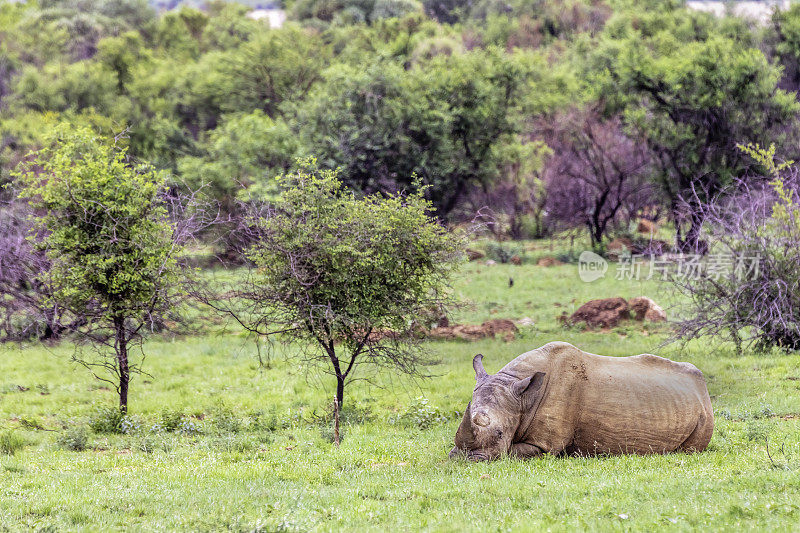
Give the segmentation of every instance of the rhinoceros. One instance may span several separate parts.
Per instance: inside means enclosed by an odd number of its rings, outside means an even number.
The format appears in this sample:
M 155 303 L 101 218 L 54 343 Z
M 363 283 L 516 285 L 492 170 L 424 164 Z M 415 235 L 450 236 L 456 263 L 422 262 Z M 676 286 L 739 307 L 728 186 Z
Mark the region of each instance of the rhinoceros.
M 641 454 L 704 450 L 712 437 L 714 421 L 710 398 L 703 375 L 693 364 L 673 361 L 649 354 L 626 357 L 612 357 L 590 354 L 564 342 L 553 342 L 518 356 L 494 375 L 488 375 L 483 366 L 481 353 L 474 357 L 473 362 L 477 383 L 455 437 L 455 446 L 449 454 L 452 458 L 464 454 L 471 460 L 492 460 L 505 455 L 526 458 L 547 454 L 589 455 L 634 453 Z

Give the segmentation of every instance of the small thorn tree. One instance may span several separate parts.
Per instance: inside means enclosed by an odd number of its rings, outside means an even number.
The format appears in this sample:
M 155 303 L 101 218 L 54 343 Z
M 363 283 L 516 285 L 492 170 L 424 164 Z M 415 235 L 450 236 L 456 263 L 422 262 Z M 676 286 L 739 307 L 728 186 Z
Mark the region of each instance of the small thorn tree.
M 299 171 L 278 179 L 283 192 L 267 208 L 260 207 L 243 226 L 253 233 L 244 255 L 252 262 L 247 276 L 229 295 L 222 309 L 232 314 L 249 332 L 295 344 L 305 363 L 322 363 L 322 368 L 336 378 L 336 400 L 341 408 L 346 384 L 353 379 L 355 368 L 369 364 L 414 374 L 431 361 L 415 332 L 415 321 L 424 311 L 449 305 L 449 278 L 461 259 L 461 241 L 430 217 L 432 207 L 422 193 L 360 196 L 343 187 L 335 171 L 317 169 L 314 159 L 303 162 Z
M 177 255 L 181 250 L 178 226 L 171 220 L 166 201 L 166 176 L 145 165 L 133 164 L 116 142 L 101 138 L 88 129 L 71 129 L 65 126 L 56 129 L 41 150 L 20 165 L 16 174 L 22 186 L 20 197 L 28 199 L 37 216 L 33 219 L 36 246 L 44 251 L 51 265 L 42 282 L 48 285 L 52 300 L 63 312 L 82 318 L 79 333 L 86 336 L 97 349 L 92 357 L 76 351 L 75 360 L 93 371 L 96 377 L 112 384 L 118 392 L 120 410 L 127 413 L 129 384 L 133 374 L 142 370 L 132 357 L 131 348 L 137 346 L 141 355 L 141 333 L 159 323 L 176 298 L 179 289 Z

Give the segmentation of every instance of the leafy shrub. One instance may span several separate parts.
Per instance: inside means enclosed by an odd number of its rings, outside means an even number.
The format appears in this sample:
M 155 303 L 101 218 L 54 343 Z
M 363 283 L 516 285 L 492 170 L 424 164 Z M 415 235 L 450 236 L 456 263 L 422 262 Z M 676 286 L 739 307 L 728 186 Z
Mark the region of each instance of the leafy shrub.
M 563 263 L 568 264 L 577 264 L 579 261 L 579 257 L 578 253 L 571 249 L 569 252 L 557 254 L 556 259 Z
M 420 396 L 402 413 L 389 418 L 390 424 L 399 424 L 416 427 L 422 430 L 428 429 L 434 425 L 446 422 L 448 420 L 447 416 L 443 415 L 437 407 L 430 404 L 427 398 Z
M 164 431 L 169 432 L 175 432 L 180 428 L 185 418 L 185 416 L 183 412 L 179 410 L 172 410 L 166 409 L 162 411 L 160 419 L 160 424 Z
M 84 451 L 88 446 L 88 433 L 85 427 L 83 425 L 70 427 L 57 438 L 57 444 L 66 449 L 72 451 Z
M 242 428 L 242 422 L 240 418 L 236 416 L 233 410 L 229 408 L 220 406 L 215 409 L 212 415 L 212 427 L 219 433 L 238 433 Z
M 192 436 L 201 433 L 201 429 L 197 423 L 189 419 L 182 411 L 165 409 L 161 412 L 160 421 L 151 427 L 151 433 L 159 433 L 163 432 L 174 433 L 178 433 L 182 435 Z
M 253 412 L 250 417 L 251 419 L 250 427 L 255 431 L 261 431 L 272 432 L 278 429 L 285 429 L 291 426 L 291 422 L 285 417 L 279 417 L 276 409 L 273 406 L 268 412 L 260 411 Z
M 43 430 L 44 427 L 40 420 L 35 417 L 31 416 L 22 416 L 19 421 L 21 427 L 25 429 L 34 430 Z
M 509 263 L 514 255 L 522 257 L 523 253 L 523 249 L 520 246 L 507 243 L 497 242 L 490 242 L 486 247 L 486 252 L 488 257 L 500 263 Z
M 421 12 L 422 10 L 420 2 L 413 0 L 376 0 L 370 18 L 373 21 L 384 18 L 401 18 L 415 12 Z
M 95 406 L 89 418 L 89 426 L 93 432 L 98 434 L 109 433 L 122 433 L 122 422 L 125 416 L 119 408 L 112 406 Z
M 13 455 L 25 447 L 27 443 L 23 436 L 11 430 L 6 430 L 0 433 L 0 454 Z

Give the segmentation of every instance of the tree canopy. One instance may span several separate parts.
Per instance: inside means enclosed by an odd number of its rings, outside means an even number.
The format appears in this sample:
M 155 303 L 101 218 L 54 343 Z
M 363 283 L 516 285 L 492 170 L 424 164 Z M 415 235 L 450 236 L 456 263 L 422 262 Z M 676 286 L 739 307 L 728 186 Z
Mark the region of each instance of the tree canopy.
M 429 360 L 416 338 L 417 318 L 432 308 L 440 309 L 449 303 L 448 280 L 461 258 L 460 240 L 430 218 L 431 205 L 425 200 L 421 191 L 405 194 L 358 196 L 343 186 L 336 171 L 318 169 L 314 159 L 304 161 L 300 169 L 277 179 L 282 191 L 268 207 L 254 211 L 248 226 L 252 237 L 244 252 L 252 265 L 245 282 L 235 286 L 221 304 L 212 302 L 234 316 L 246 329 L 260 336 L 274 337 L 297 344 L 304 362 L 324 362 L 323 369 L 336 376 L 338 404 L 342 404 L 345 384 L 354 377 L 354 369 L 365 364 L 390 367 L 405 373 L 415 373 Z
M 180 2 L 158 13 L 143 1 L 53 0 L 43 3 L 6 3 L 0 6 L 0 182 L 9 182 L 11 171 L 29 150 L 43 147 L 47 133 L 60 123 L 89 128 L 107 137 L 127 128 L 129 136 L 120 142 L 131 155 L 172 174 L 174 183 L 200 186 L 228 211 L 243 197 L 275 195 L 273 177 L 294 170 L 297 157 L 316 156 L 321 169 L 337 169 L 343 184 L 362 193 L 391 193 L 409 188 L 412 174 L 423 182 L 441 220 L 461 221 L 485 206 L 498 218 L 513 217 L 515 238 L 524 226 L 540 228 L 529 235 L 572 224 L 545 208 L 551 193 L 575 189 L 575 180 L 552 171 L 557 160 L 540 157 L 539 145 L 560 146 L 586 160 L 587 146 L 554 137 L 560 117 L 600 115 L 598 121 L 617 121 L 627 144 L 647 146 L 647 179 L 658 186 L 650 201 L 665 204 L 682 232 L 688 229 L 675 200 L 692 188 L 714 190 L 740 176 L 747 164 L 733 146 L 738 142 L 773 142 L 788 159 L 796 156 L 796 97 L 798 62 L 796 31 L 800 9 L 777 10 L 769 26 L 759 26 L 731 16 L 719 17 L 687 8 L 682 2 L 551 0 L 534 2 L 377 0 L 298 0 L 285 5 L 289 20 L 278 29 L 250 17 L 247 6 L 214 1 L 201 9 Z M 520 196 L 518 153 L 534 153 L 525 166 L 529 183 L 540 182 Z M 611 226 L 624 226 L 626 216 L 614 215 Z M 689 221 L 689 242 L 699 220 Z
M 129 358 L 128 348 L 143 329 L 153 328 L 176 302 L 179 272 L 177 260 L 181 247 L 165 204 L 166 177 L 149 166 L 129 161 L 126 152 L 108 140 L 100 138 L 86 128 L 74 130 L 62 126 L 56 129 L 40 151 L 21 166 L 18 177 L 23 186 L 20 193 L 39 214 L 35 219 L 31 237 L 46 255 L 49 265 L 38 280 L 47 286 L 51 301 L 60 311 L 80 318 L 76 329 L 94 343 L 114 351 L 112 358 L 102 348 L 97 358 L 78 358 L 86 367 L 106 369 L 116 378 L 113 382 L 118 391 L 121 411 L 127 410 L 130 375 L 139 369 Z

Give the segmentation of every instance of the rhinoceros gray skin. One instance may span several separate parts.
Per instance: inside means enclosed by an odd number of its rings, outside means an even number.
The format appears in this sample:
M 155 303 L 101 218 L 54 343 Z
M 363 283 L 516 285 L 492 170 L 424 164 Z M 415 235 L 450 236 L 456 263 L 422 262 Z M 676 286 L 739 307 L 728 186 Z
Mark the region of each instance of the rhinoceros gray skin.
M 703 451 L 712 437 L 714 421 L 710 398 L 703 375 L 694 365 L 670 360 L 649 354 L 626 357 L 607 357 L 584 352 L 568 343 L 554 342 L 518 356 L 494 375 L 486 374 L 480 353 L 473 360 L 476 377 L 476 386 L 456 434 L 452 457 L 464 454 L 470 460 L 492 460 L 507 454 L 519 458 L 534 457 L 545 453 L 554 454 L 585 455 L 634 453 L 639 454 Z

